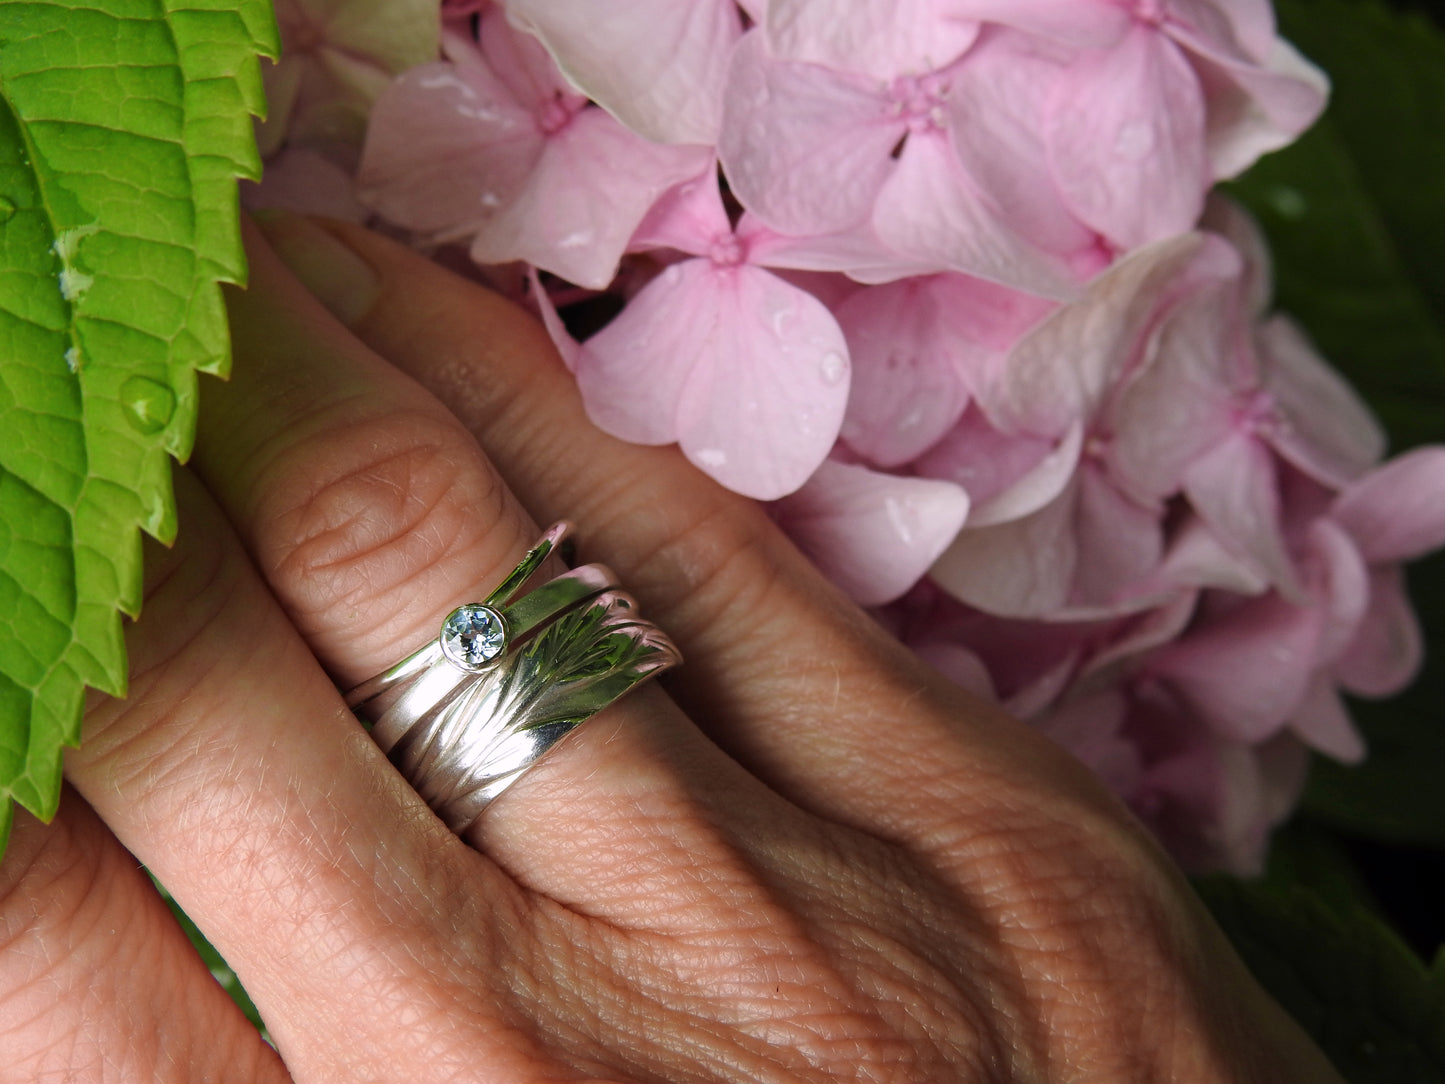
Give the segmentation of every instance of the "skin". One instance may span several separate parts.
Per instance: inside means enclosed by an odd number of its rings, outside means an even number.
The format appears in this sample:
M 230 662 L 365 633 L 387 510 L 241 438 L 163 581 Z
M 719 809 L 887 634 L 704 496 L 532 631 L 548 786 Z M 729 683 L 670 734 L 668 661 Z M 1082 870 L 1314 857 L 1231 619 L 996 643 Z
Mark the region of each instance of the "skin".
M 1083 768 L 1023 725 L 936 677 L 819 577 L 755 504 L 720 489 L 672 449 L 626 446 L 589 426 L 571 380 L 533 319 L 492 294 L 362 230 L 281 217 L 265 223 L 270 242 L 315 295 L 253 234 L 251 288 L 231 294 L 236 377 L 206 386 L 197 455 L 177 479 L 181 541 L 149 550 L 144 615 L 127 630 L 133 675 L 128 699 L 91 702 L 83 747 L 67 756 L 68 792 L 52 825 L 19 815 L 0 885 L 0 1080 L 589 1082 L 1338 1081 L 1300 1030 L 1257 988 L 1158 845 Z M 604 560 L 683 650 L 687 664 L 589 721 L 487 810 L 479 851 L 452 836 L 372 745 L 338 694 L 426 641 L 454 604 L 486 594 L 548 522 L 573 519 L 584 560 Z M 162 881 L 236 969 L 268 1022 L 280 1055 L 262 1043 L 191 952 L 136 860 Z

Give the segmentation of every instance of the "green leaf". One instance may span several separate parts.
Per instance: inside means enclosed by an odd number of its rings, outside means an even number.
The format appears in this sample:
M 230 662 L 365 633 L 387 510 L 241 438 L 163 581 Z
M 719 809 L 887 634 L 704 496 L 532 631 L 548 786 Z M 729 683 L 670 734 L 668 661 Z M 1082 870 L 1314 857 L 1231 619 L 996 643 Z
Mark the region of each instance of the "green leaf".
M 1300 887 L 1276 889 L 1220 878 L 1206 878 L 1197 883 L 1202 896 L 1255 976 L 1315 1040 L 1351 1084 L 1434 1084 L 1445 1079 L 1445 958 L 1430 970 L 1382 923 L 1362 908 L 1334 909 Z
M 265 0 L 7 0 L 0 4 L 0 545 L 0 807 L 12 798 L 47 819 L 58 802 L 61 748 L 78 740 L 84 687 L 122 694 L 127 670 L 118 610 L 134 615 L 142 602 L 138 527 L 166 542 L 176 532 L 168 457 L 185 457 L 194 437 L 197 370 L 221 374 L 229 364 L 228 333 L 219 283 L 245 279 L 234 180 L 259 174 L 250 118 L 264 107 L 257 52 L 277 52 L 273 19 Z
M 1397 13 L 1375 0 L 1278 0 L 1281 31 L 1330 74 L 1334 84 L 1331 105 L 1321 123 L 1294 146 L 1268 157 L 1230 188 L 1261 219 L 1274 254 L 1279 306 L 1300 318 L 1324 354 L 1345 373 L 1382 417 L 1397 450 L 1445 439 L 1445 260 L 1445 207 L 1440 178 L 1445 175 L 1445 34 L 1418 13 Z M 1367 837 L 1395 842 L 1445 846 L 1445 789 L 1438 784 L 1445 762 L 1445 557 L 1437 556 L 1412 569 L 1409 580 L 1426 639 L 1428 669 L 1405 695 L 1385 703 L 1356 703 L 1352 708 L 1367 737 L 1370 758 L 1360 768 L 1318 761 L 1304 805 L 1311 816 Z

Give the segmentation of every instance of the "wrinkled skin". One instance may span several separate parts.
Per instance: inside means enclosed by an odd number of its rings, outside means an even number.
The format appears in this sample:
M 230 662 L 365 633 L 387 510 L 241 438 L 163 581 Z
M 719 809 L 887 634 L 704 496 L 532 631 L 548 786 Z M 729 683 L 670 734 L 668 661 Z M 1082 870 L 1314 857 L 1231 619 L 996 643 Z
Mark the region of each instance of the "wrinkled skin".
M 266 225 L 274 245 L 339 318 L 328 313 L 254 235 L 252 288 L 232 295 L 236 377 L 205 387 L 200 448 L 177 484 L 183 529 L 173 550 L 151 547 L 144 616 L 129 629 L 131 695 L 90 704 L 84 747 L 67 758 L 68 791 L 53 825 L 19 817 L 0 883 L 0 1080 L 580 1081 L 1335 1081 L 1304 1035 L 1255 986 L 1160 850 L 1082 768 L 1019 723 L 937 679 L 817 576 L 756 505 L 714 486 L 672 450 L 621 445 L 588 425 L 569 378 L 534 322 L 491 294 L 363 231 L 280 218 Z M 583 558 L 608 562 L 688 657 L 685 667 L 586 724 L 487 811 L 480 853 L 451 836 L 377 751 L 337 694 L 426 640 L 452 605 L 484 595 L 550 520 L 575 520 Z M 280 1055 L 261 1042 L 189 949 L 135 860 L 154 871 L 237 970 L 268 1022 Z

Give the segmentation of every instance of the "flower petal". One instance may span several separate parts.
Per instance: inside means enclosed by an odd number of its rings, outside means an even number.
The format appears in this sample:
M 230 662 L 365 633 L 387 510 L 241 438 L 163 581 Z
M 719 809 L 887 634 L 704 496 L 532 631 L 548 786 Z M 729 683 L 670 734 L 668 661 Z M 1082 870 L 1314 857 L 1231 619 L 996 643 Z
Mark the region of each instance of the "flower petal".
M 1240 604 L 1221 616 L 1212 617 L 1179 640 L 1160 648 L 1146 663 L 1149 675 L 1165 680 L 1181 694 L 1218 735 L 1236 741 L 1258 743 L 1279 732 L 1302 705 L 1316 671 L 1317 615 L 1307 608 L 1296 607 L 1274 593 Z
M 526 184 L 500 212 L 482 223 L 474 239 L 470 255 L 481 264 L 523 260 L 576 284 L 600 290 L 609 283 L 634 232 L 658 198 L 674 186 L 698 176 L 712 166 L 712 149 L 703 146 L 655 144 L 637 135 L 600 109 L 585 109 L 546 141 Z
M 1380 461 L 1385 451 L 1386 437 L 1383 429 L 1365 404 L 1342 376 L 1319 357 L 1298 326 L 1280 315 L 1262 324 L 1256 332 L 1265 386 L 1272 398 L 1281 422 L 1267 433 L 1271 443 L 1280 455 L 1313 478 L 1332 487 L 1342 487 Z
M 1019 236 L 1005 219 L 983 198 L 967 175 L 946 138 L 936 133 L 914 133 L 909 136 L 892 171 L 879 192 L 872 223 L 881 242 L 908 260 L 933 263 L 936 270 L 958 271 L 1043 297 L 1064 299 L 1077 294 L 1074 272 L 1064 257 L 1042 251 Z
M 1415 559 L 1445 544 L 1445 446 L 1426 446 L 1410 451 L 1373 470 L 1347 487 L 1336 501 L 1331 515 L 1351 534 L 1367 562 L 1377 564 Z
M 1371 570 L 1369 601 L 1353 640 L 1333 666 L 1333 674 L 1347 690 L 1359 696 L 1382 697 L 1393 695 L 1407 686 L 1418 672 L 1424 657 L 1423 635 L 1409 599 L 1401 569 L 1397 565 Z
M 1300 597 L 1299 581 L 1283 540 L 1276 468 L 1267 448 L 1247 434 L 1235 432 L 1197 459 L 1184 476 L 1184 491 L 1195 510 L 1224 545 L 1249 568 L 1292 597 Z
M 1342 763 L 1354 764 L 1363 760 L 1366 751 L 1364 741 L 1356 729 L 1342 700 L 1329 680 L 1317 679 L 1311 686 L 1290 724 L 1290 729 L 1309 747 Z
M 1045 109 L 1054 85 L 1064 71 L 1068 57 L 1032 36 L 1004 31 L 990 33 L 947 73 L 950 86 L 946 101 L 949 138 L 968 175 L 1015 231 L 1049 252 L 1108 261 L 1098 250 L 1096 233 L 1074 216 L 1055 183 L 1044 143 Z
M 788 60 L 807 61 L 835 68 L 869 74 L 884 80 L 944 68 L 972 44 L 978 33 L 978 24 L 951 14 L 951 0 L 770 0 L 764 28 L 772 54 Z
M 686 260 L 670 265 L 631 299 L 613 321 L 574 350 L 562 350 L 565 359 L 569 354 L 588 415 L 598 427 L 624 440 L 645 444 L 668 444 L 678 440 L 678 405 L 691 365 L 698 362 L 698 335 L 709 335 L 715 315 L 708 265 L 703 260 Z M 547 324 L 554 340 L 571 341 L 557 320 Z
M 1124 5 L 1103 0 L 974 0 L 952 0 L 950 7 L 959 16 L 1003 25 L 1077 47 L 1102 49 L 1112 47 L 1132 26 L 1131 14 Z
M 742 204 L 770 227 L 789 235 L 828 234 L 865 222 L 891 165 L 890 152 L 905 130 L 902 121 L 888 116 L 887 103 L 871 80 L 814 65 L 776 60 L 768 56 L 760 34 L 751 30 L 733 50 L 717 150 L 732 191 Z
M 1009 436 L 994 428 L 979 410 L 971 407 L 941 441 L 914 462 L 915 470 L 927 477 L 946 479 L 964 487 L 974 503 L 969 526 L 983 527 L 1015 520 L 1031 514 L 1055 499 L 1072 478 L 1083 447 L 1083 426 L 1076 425 L 1058 442 L 1027 435 Z
M 987 613 L 1008 617 L 1039 618 L 1052 616 L 1068 604 L 1078 560 L 1078 548 L 1073 529 L 1073 516 L 1079 488 L 1071 485 L 1051 502 L 1029 516 L 979 529 L 966 528 L 930 570 L 935 581 L 951 595 Z
M 995 387 L 979 389 L 978 394 L 990 416 L 1003 430 L 1056 437 L 1081 422 L 1091 421 L 1107 395 L 1130 368 L 1142 362 L 1148 334 L 1172 304 L 1176 293 L 1188 284 L 1183 271 L 1207 249 L 1202 235 L 1190 234 L 1152 245 L 1123 259 L 1091 282 L 1079 300 L 1060 308 L 1021 339 L 1008 358 L 1002 378 Z
M 1046 118 L 1045 139 L 1056 182 L 1075 215 L 1123 249 L 1131 249 L 1191 230 L 1199 218 L 1211 179 L 1204 151 L 1205 109 L 1197 78 L 1177 48 L 1163 35 L 1141 24 L 1111 49 L 1085 51 L 1058 79 Z
M 1211 175 L 1216 181 L 1236 177 L 1263 155 L 1289 144 L 1318 119 L 1326 103 L 1330 86 L 1327 77 L 1283 39 L 1276 39 L 1264 66 L 1239 60 L 1200 41 L 1185 42 L 1197 58 L 1195 65 L 1206 93 L 1208 126 L 1205 136 Z
M 1083 607 L 1105 607 L 1137 597 L 1158 566 L 1163 552 L 1162 507 L 1148 507 L 1131 500 L 1113 486 L 1098 467 L 1087 464 L 1078 471 L 1079 498 L 1074 518 L 1079 554 L 1072 602 Z
M 569 81 L 631 129 L 654 142 L 713 144 L 718 136 L 730 48 L 743 32 L 736 6 L 729 0 L 678 3 L 674 0 L 625 0 L 609 4 L 605 17 L 598 17 L 594 0 L 508 0 L 507 12 L 514 24 L 538 36 Z
M 358 176 L 358 192 L 362 201 L 393 222 L 414 230 L 454 237 L 468 235 L 516 194 L 541 153 L 542 139 L 528 113 L 515 103 L 477 56 L 471 64 L 435 63 L 415 68 L 400 77 L 375 101 Z
M 858 291 L 835 311 L 849 345 L 853 364 L 853 381 L 841 435 L 851 448 L 881 467 L 892 467 L 907 462 L 935 443 L 960 417 L 971 395 L 969 353 L 978 349 L 971 340 L 951 334 L 952 328 L 944 323 L 934 278 L 913 278 Z
M 1234 284 L 1228 283 L 1204 290 L 1182 303 L 1160 330 L 1150 364 L 1125 384 L 1111 413 L 1112 438 L 1104 450 L 1111 471 L 1133 494 L 1155 500 L 1177 493 L 1191 462 L 1229 434 L 1235 409 L 1233 381 L 1237 365 L 1236 344 L 1241 330 Z
M 687 457 L 731 490 L 759 499 L 773 500 L 797 490 L 818 467 L 836 440 L 847 399 L 850 369 L 846 342 L 833 316 L 817 299 L 763 269 L 748 265 L 720 268 L 693 260 L 708 285 L 710 308 L 700 312 L 685 358 L 696 358 L 678 403 L 678 440 Z
M 824 461 L 801 489 L 777 502 L 778 522 L 834 583 L 862 605 L 871 606 L 893 601 L 914 585 L 962 527 L 968 510 L 968 497 L 957 487 L 945 482 L 893 476 L 833 461 Z

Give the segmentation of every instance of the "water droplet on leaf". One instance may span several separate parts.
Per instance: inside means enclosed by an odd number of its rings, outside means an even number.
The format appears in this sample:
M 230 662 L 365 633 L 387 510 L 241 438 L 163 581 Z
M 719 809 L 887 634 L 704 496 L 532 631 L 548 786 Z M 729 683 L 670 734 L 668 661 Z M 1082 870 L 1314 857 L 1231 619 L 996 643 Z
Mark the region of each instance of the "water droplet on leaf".
M 0 223 L 8 220 L 13 214 L 16 208 L 14 202 L 4 196 L 0 196 Z
M 170 388 L 146 377 L 132 376 L 123 385 L 120 392 L 122 405 L 128 422 L 140 432 L 148 435 L 161 431 L 169 423 L 175 408 L 175 396 Z

